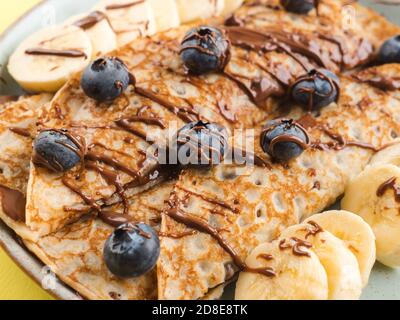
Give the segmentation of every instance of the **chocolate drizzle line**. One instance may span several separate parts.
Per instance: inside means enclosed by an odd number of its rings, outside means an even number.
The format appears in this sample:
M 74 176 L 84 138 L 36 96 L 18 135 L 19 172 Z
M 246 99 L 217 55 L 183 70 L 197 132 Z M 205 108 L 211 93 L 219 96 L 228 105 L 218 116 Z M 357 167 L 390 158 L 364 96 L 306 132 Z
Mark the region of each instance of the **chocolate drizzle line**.
M 311 113 L 307 113 L 307 114 L 297 121 L 297 123 L 309 129 L 315 128 L 320 130 L 333 140 L 333 142 L 328 142 L 324 143 L 318 140 L 310 143 L 311 148 L 324 151 L 329 150 L 340 151 L 348 147 L 357 147 L 370 150 L 376 152 L 381 150 L 386 147 L 378 148 L 368 143 L 363 142 L 346 140 L 344 137 L 337 133 L 332 132 L 330 128 L 327 125 L 319 123 L 318 120 L 313 117 Z
M 106 15 L 102 12 L 98 11 L 94 11 L 87 16 L 75 22 L 73 25 L 85 30 L 89 29 L 96 25 L 98 23 L 105 19 L 107 19 Z
M 322 232 L 324 232 L 323 228 L 320 225 L 313 221 L 309 221 L 308 224 L 310 227 L 307 228 L 307 233 L 305 237 L 305 239 L 307 239 L 311 236 L 315 236 Z
M 366 83 L 372 86 L 385 91 L 392 91 L 399 90 L 400 88 L 400 77 L 392 77 L 381 75 L 380 75 L 372 70 L 367 70 L 358 73 L 352 76 L 357 81 L 364 83 Z
M 400 185 L 399 187 L 396 183 L 397 178 L 396 177 L 392 177 L 380 185 L 376 193 L 376 194 L 378 197 L 382 197 L 385 193 L 388 190 L 392 189 L 394 192 L 396 202 L 400 202 Z
M 192 215 L 182 212 L 179 208 L 180 201 L 175 193 L 173 193 L 170 200 L 168 201 L 169 209 L 164 213 L 168 216 L 179 223 L 181 223 L 190 228 L 209 235 L 222 247 L 224 251 L 228 253 L 231 257 L 236 266 L 242 271 L 261 274 L 270 277 L 275 277 L 276 275 L 275 271 L 271 268 L 252 268 L 246 265 L 246 264 L 235 251 L 230 245 L 220 234 L 218 230 L 210 225 L 205 221 Z
M 312 244 L 308 242 L 295 237 L 292 237 L 288 242 L 287 239 L 280 240 L 279 247 L 283 252 L 283 250 L 292 249 L 292 253 L 297 256 L 304 257 L 311 257 L 310 252 L 303 250 L 312 248 Z
M 10 131 L 16 134 L 24 137 L 31 138 L 31 134 L 28 128 L 21 128 L 15 127 L 12 127 L 8 128 Z
M 86 59 L 88 58 L 86 54 L 83 52 L 79 50 L 72 49 L 66 50 L 49 49 L 41 48 L 30 48 L 25 51 L 26 54 L 31 55 L 45 55 L 56 56 L 74 58 L 80 58 L 84 57 Z
M 262 53 L 279 50 L 287 54 L 300 64 L 304 70 L 309 71 L 309 68 L 294 54 L 297 53 L 315 62 L 320 66 L 326 68 L 327 66 L 321 57 L 301 42 L 295 39 L 293 35 L 287 34 L 284 32 L 277 31 L 263 32 L 250 29 L 243 27 L 225 27 L 228 33 L 229 38 L 234 46 L 240 47 L 246 50 L 251 50 Z
M 15 221 L 20 222 L 25 222 L 25 213 L 26 199 L 24 195 L 20 191 L 14 190 L 4 186 L 0 185 L 0 191 L 2 208 L 4 213 L 10 218 Z

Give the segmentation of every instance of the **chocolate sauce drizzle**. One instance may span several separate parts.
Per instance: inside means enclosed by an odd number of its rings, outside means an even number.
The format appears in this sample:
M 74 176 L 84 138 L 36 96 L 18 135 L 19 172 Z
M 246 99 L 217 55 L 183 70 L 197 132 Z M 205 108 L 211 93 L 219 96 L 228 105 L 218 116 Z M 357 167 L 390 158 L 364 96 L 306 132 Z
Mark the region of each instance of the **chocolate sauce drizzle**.
M 304 257 L 311 257 L 310 252 L 309 252 L 304 249 L 309 249 L 313 247 L 311 243 L 308 242 L 295 237 L 291 237 L 287 242 L 287 239 L 282 239 L 279 244 L 279 248 L 283 251 L 283 250 L 292 249 L 292 253 L 297 256 Z
M 323 228 L 320 225 L 313 221 L 309 221 L 308 224 L 310 227 L 307 228 L 307 233 L 305 237 L 305 239 L 307 239 L 311 236 L 315 236 L 322 232 L 324 232 Z
M 353 79 L 360 82 L 365 83 L 384 91 L 394 91 L 400 89 L 400 77 L 380 75 L 372 69 L 369 69 L 362 71 L 353 75 Z
M 26 199 L 24 195 L 20 191 L 14 190 L 0 184 L 0 192 L 2 208 L 4 213 L 10 218 L 15 221 L 20 222 L 25 222 L 25 213 Z
M 275 271 L 271 267 L 261 268 L 252 268 L 247 265 L 235 251 L 226 240 L 222 237 L 220 233 L 217 229 L 210 225 L 205 221 L 192 215 L 182 212 L 179 207 L 180 203 L 179 199 L 174 192 L 168 202 L 169 208 L 165 213 L 168 216 L 177 222 L 185 225 L 186 226 L 199 232 L 205 233 L 211 236 L 215 240 L 217 241 L 224 251 L 228 253 L 231 257 L 236 266 L 242 271 L 252 273 L 256 273 L 264 275 L 268 277 L 275 277 L 276 275 Z M 212 199 L 205 198 L 206 201 L 211 200 L 213 204 L 216 202 Z M 193 192 L 186 191 L 189 196 Z
M 45 55 L 56 56 L 72 58 L 80 58 L 84 57 L 86 59 L 88 58 L 86 54 L 82 51 L 73 49 L 65 50 L 50 49 L 42 48 L 30 48 L 25 51 L 26 54 L 31 55 Z
M 381 149 L 386 147 L 379 148 L 372 145 L 368 143 L 357 141 L 346 140 L 344 137 L 337 133 L 332 132 L 332 131 L 327 125 L 319 123 L 317 119 L 316 119 L 310 114 L 312 113 L 308 113 L 296 122 L 309 130 L 313 128 L 320 130 L 334 141 L 330 142 L 326 142 L 324 143 L 318 140 L 310 143 L 310 148 L 325 151 L 329 150 L 340 151 L 348 147 L 357 147 L 370 150 L 376 152 L 380 151 Z
M 377 190 L 376 194 L 378 197 L 382 197 L 385 193 L 388 190 L 392 189 L 394 192 L 396 202 L 400 202 L 400 185 L 399 187 L 396 183 L 397 179 L 396 177 L 393 177 L 389 179 L 381 184 Z
M 18 135 L 29 138 L 32 138 L 30 131 L 28 128 L 11 127 L 7 129 L 11 130 L 10 131 Z
M 103 20 L 107 19 L 107 16 L 102 12 L 98 11 L 94 11 L 87 16 L 75 22 L 73 25 L 78 27 L 84 30 L 87 30 L 95 26 L 95 25 Z

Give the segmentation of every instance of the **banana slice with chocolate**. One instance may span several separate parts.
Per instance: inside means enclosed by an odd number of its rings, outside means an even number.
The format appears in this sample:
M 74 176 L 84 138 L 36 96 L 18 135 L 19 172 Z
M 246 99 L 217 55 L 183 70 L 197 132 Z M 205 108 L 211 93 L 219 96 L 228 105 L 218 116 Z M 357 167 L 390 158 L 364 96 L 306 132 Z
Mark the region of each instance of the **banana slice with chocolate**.
M 140 37 L 154 34 L 157 32 L 155 14 L 149 0 L 141 1 L 143 0 L 101 0 L 99 4 L 95 6 L 95 10 L 100 10 L 106 14 L 111 24 L 113 29 L 117 36 L 118 47 L 123 46 Z
M 71 75 L 84 69 L 90 62 L 92 55 L 92 43 L 89 36 L 83 30 L 76 26 L 69 25 L 51 27 L 38 31 L 23 41 L 11 56 L 8 65 L 8 70 L 15 80 L 27 91 L 40 92 L 55 92 L 64 84 Z
M 106 54 L 116 49 L 117 49 L 117 38 L 105 13 L 98 11 L 94 11 L 87 14 L 77 15 L 72 17 L 66 21 L 65 25 L 74 25 L 84 30 L 89 37 L 92 43 L 92 54 L 93 58 L 95 58 Z
M 236 285 L 235 296 L 235 300 L 326 300 L 328 297 L 328 278 L 325 270 L 318 257 L 310 248 L 310 244 L 299 239 L 284 238 L 280 240 L 270 243 L 262 244 L 254 249 L 246 260 L 246 264 L 248 269 L 241 273 Z

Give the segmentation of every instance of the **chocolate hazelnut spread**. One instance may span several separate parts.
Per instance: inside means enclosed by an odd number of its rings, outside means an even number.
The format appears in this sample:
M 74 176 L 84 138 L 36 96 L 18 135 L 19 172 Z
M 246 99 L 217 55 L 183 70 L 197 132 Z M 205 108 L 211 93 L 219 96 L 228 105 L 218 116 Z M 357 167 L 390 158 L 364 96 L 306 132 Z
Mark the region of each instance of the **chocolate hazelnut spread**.
M 393 177 L 389 179 L 381 184 L 377 190 L 376 194 L 377 194 L 378 197 L 382 197 L 385 193 L 388 190 L 392 189 L 394 192 L 396 202 L 400 202 L 400 185 L 399 187 L 396 183 L 397 178 L 395 177 Z
M 309 221 L 308 224 L 310 227 L 307 228 L 307 233 L 305 237 L 307 239 L 311 236 L 315 236 L 322 232 L 324 232 L 323 228 L 320 225 L 313 221 Z
M 361 82 L 366 83 L 372 86 L 385 91 L 394 91 L 400 89 L 400 77 L 393 76 L 389 76 L 381 75 L 368 68 L 367 70 L 357 73 L 352 77 L 357 81 Z
M 31 55 L 45 55 L 56 56 L 72 58 L 80 58 L 84 57 L 86 59 L 88 58 L 86 54 L 82 51 L 73 49 L 65 50 L 50 49 L 42 48 L 30 48 L 25 51 L 26 54 Z
M 286 239 L 281 240 L 279 244 L 279 248 L 283 251 L 283 250 L 292 249 L 292 253 L 297 256 L 304 257 L 311 257 L 310 252 L 303 250 L 312 248 L 312 244 L 308 242 L 295 237 L 293 237 L 288 240 Z
M 9 130 L 18 135 L 25 137 L 31 138 L 31 134 L 29 129 L 25 128 L 14 127 L 10 127 Z
M 252 268 L 247 265 L 235 251 L 231 246 L 221 235 L 218 230 L 205 221 L 192 215 L 185 213 L 180 211 L 179 206 L 180 201 L 176 194 L 172 194 L 171 199 L 168 201 L 169 209 L 165 211 L 165 214 L 174 220 L 178 222 L 183 224 L 188 227 L 199 232 L 205 233 L 209 235 L 219 243 L 219 244 L 231 257 L 236 266 L 242 271 L 246 272 L 262 274 L 268 277 L 275 277 L 276 275 L 275 271 L 271 267 L 261 268 Z M 205 201 L 211 201 L 211 203 L 219 205 L 226 207 L 226 203 L 221 203 L 212 199 L 204 198 Z M 185 190 L 188 196 L 194 193 Z M 227 209 L 232 209 L 228 207 Z
M 94 11 L 87 16 L 77 21 L 72 25 L 74 25 L 82 29 L 86 30 L 91 28 L 103 20 L 107 19 L 107 16 L 102 12 L 98 11 Z
M 4 186 L 0 185 L 0 192 L 3 212 L 10 218 L 15 221 L 20 222 L 25 222 L 25 211 L 26 199 L 24 195 L 20 191 L 14 190 Z

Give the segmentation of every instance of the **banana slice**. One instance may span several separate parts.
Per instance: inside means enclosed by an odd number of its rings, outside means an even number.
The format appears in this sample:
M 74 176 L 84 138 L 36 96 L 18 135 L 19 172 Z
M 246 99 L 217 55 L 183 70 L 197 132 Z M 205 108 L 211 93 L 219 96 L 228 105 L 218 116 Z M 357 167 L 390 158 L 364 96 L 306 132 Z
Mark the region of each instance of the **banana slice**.
M 224 8 L 222 12 L 222 15 L 227 16 L 231 14 L 243 4 L 244 0 L 224 0 Z
M 117 36 L 118 48 L 125 45 L 140 37 L 155 34 L 157 30 L 155 16 L 149 0 L 102 0 L 95 8 L 95 9 L 106 13 L 108 17 L 113 29 Z
M 224 4 L 224 0 L 177 0 L 177 2 L 181 23 L 186 23 L 198 20 L 205 19 L 220 15 L 223 12 L 225 3 Z
M 319 225 L 311 223 L 305 223 L 288 228 L 282 233 L 281 237 L 286 238 L 290 238 L 295 237 L 304 241 L 308 241 L 313 245 L 312 250 L 317 256 L 325 269 L 328 278 L 329 296 L 329 300 L 356 300 L 360 298 L 362 291 L 362 283 L 360 271 L 357 259 L 354 255 L 348 248 L 343 241 L 334 236 L 329 232 L 323 230 Z
M 10 73 L 21 86 L 28 91 L 39 92 L 55 92 L 63 85 L 72 74 L 83 69 L 89 64 L 92 54 L 92 45 L 89 37 L 83 30 L 75 26 L 56 26 L 40 30 L 32 35 L 22 42 L 9 59 L 8 69 Z M 32 54 L 26 53 L 28 49 Z
M 150 4 L 153 10 L 155 16 L 157 32 L 165 31 L 172 28 L 176 28 L 180 26 L 180 19 L 177 5 L 176 0 L 150 0 Z
M 74 25 L 79 27 L 85 31 L 89 37 L 91 41 L 92 45 L 92 54 L 93 58 L 97 57 L 102 56 L 116 49 L 117 49 L 117 38 L 105 14 L 99 11 L 95 11 L 88 14 L 77 15 L 70 18 L 65 22 L 65 25 Z
M 400 184 L 400 168 L 390 164 L 379 164 L 369 167 L 348 185 L 345 195 L 342 201 L 342 208 L 352 211 L 359 215 L 371 226 L 376 237 L 377 257 L 380 262 L 390 267 L 400 267 L 400 202 L 396 200 L 395 193 L 399 192 L 394 190 Z M 382 196 L 377 196 L 379 188 Z M 387 183 L 388 181 L 392 181 L 394 185 Z
M 398 166 L 400 166 L 400 139 L 396 139 L 391 146 L 387 147 L 375 154 L 372 158 L 370 162 L 370 165 L 381 164 L 392 164 Z
M 343 241 L 355 256 L 357 260 L 360 269 L 363 287 L 367 285 L 371 271 L 376 259 L 376 254 L 375 237 L 371 228 L 364 220 L 355 214 L 345 211 L 328 211 L 321 214 L 314 215 L 306 220 L 305 223 L 312 221 L 318 224 L 324 229 Z
M 303 253 L 307 255 L 300 256 L 294 254 L 293 248 L 283 249 L 280 248 L 280 242 L 277 241 L 263 244 L 254 249 L 246 260 L 247 265 L 252 268 L 272 268 L 276 275 L 272 278 L 258 273 L 242 272 L 240 275 L 236 285 L 235 300 L 326 300 L 328 297 L 328 282 L 326 273 L 320 261 L 314 252 L 304 247 L 300 248 Z M 291 243 L 291 239 L 286 239 L 287 243 Z

